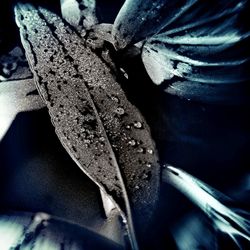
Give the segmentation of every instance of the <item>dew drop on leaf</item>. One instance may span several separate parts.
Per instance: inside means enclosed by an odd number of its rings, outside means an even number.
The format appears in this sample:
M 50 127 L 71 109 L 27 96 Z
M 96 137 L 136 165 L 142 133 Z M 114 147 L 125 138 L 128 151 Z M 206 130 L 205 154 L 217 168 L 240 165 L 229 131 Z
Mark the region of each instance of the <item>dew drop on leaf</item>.
M 139 129 L 142 128 L 142 123 L 140 122 L 135 122 L 134 125 L 134 127 Z
M 147 151 L 149 154 L 153 154 L 153 150 L 151 149 L 147 149 Z
M 135 140 L 131 140 L 127 143 L 129 143 L 129 145 L 134 146 L 136 145 L 136 141 Z
M 122 107 L 118 107 L 115 111 L 117 114 L 121 115 L 125 114 L 125 112 L 123 108 Z

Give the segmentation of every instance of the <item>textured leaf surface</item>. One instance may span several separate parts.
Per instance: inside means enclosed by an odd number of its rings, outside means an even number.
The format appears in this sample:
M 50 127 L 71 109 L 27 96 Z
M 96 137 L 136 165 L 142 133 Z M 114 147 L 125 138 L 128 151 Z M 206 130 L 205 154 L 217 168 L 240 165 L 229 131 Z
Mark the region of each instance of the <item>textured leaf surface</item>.
M 220 24 L 223 17 L 229 19 L 227 23 L 232 23 L 231 18 L 245 7 L 247 0 L 236 1 L 238 0 L 228 1 L 217 1 L 213 0 L 208 2 L 197 0 L 180 0 L 176 1 L 162 0 L 153 1 L 149 0 L 144 1 L 142 0 L 139 1 L 127 0 L 122 7 L 116 18 L 113 29 L 113 35 L 118 47 L 124 47 L 128 45 L 150 37 L 153 35 L 167 31 L 165 35 L 176 33 L 182 31 L 184 34 L 189 33 L 189 29 L 195 27 L 205 28 L 204 31 L 209 29 L 205 27 L 206 25 L 218 22 L 220 26 L 215 27 L 211 25 L 210 28 L 215 28 L 217 32 L 222 31 L 222 34 L 225 33 L 225 23 Z M 211 35 L 209 32 L 205 35 Z
M 89 29 L 89 28 L 97 23 L 97 20 L 95 12 L 96 12 L 96 1 L 94 0 L 61 0 L 61 8 L 62 14 L 65 20 L 73 26 L 80 31 L 83 29 Z
M 34 74 L 38 90 L 46 103 L 58 136 L 61 142 L 71 156 L 83 171 L 112 197 L 127 216 L 129 223 L 131 223 L 130 206 L 131 201 L 132 212 L 138 222 L 147 222 L 152 215 L 157 200 L 159 184 L 159 166 L 157 162 L 157 153 L 147 125 L 139 111 L 129 102 L 120 86 L 116 81 L 114 76 L 106 64 L 101 61 L 69 27 L 65 25 L 59 17 L 42 8 L 36 9 L 28 5 L 21 5 L 16 8 L 16 18 L 20 29 L 21 37 L 30 65 Z

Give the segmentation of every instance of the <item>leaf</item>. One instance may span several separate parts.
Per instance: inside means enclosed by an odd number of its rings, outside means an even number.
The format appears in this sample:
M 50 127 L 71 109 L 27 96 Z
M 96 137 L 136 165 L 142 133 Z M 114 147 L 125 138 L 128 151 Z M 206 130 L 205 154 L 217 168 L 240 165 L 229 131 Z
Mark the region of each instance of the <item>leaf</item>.
M 104 41 L 113 42 L 111 34 L 112 28 L 112 24 L 108 23 L 99 23 L 96 14 L 97 8 L 96 4 L 97 4 L 95 0 L 61 0 L 61 10 L 63 19 L 67 21 L 68 23 L 79 31 L 82 37 L 86 39 L 89 45 L 93 44 L 93 49 L 102 48 Z
M 220 232 L 229 236 L 240 249 L 245 249 L 247 248 L 241 247 L 241 241 L 245 240 L 249 248 L 250 242 L 250 214 L 247 210 L 237 207 L 237 203 L 230 198 L 196 178 L 182 170 L 171 166 L 169 166 L 163 170 L 163 180 L 168 183 L 175 187 L 181 192 L 203 211 L 211 220 L 215 228 Z
M 126 0 L 124 4 L 120 10 L 115 20 L 112 34 L 115 42 L 115 46 L 121 49 L 131 44 L 133 44 L 157 33 L 164 27 L 169 23 L 176 19 L 183 13 L 190 8 L 198 1 L 196 0 L 180 0 L 176 1 L 160 0 L 153 1 L 149 0 L 140 0 L 136 1 L 132 0 Z
M 86 2 L 92 6 L 84 6 L 84 1 L 82 3 L 78 1 L 72 0 L 63 1 L 65 0 L 61 1 L 62 17 L 71 25 L 80 31 L 83 27 L 78 23 L 81 18 L 81 14 L 85 20 L 85 15 L 80 11 L 82 10 L 86 12 L 87 8 L 87 13 L 94 17 L 95 5 L 95 1 Z M 112 26 L 107 24 L 101 25 L 96 25 L 92 24 L 91 27 L 92 32 L 86 31 L 80 34 L 86 39 L 86 43 L 92 50 L 99 49 L 103 49 L 104 41 L 104 37 L 111 38 L 110 34 Z M 120 214 L 115 205 L 106 194 L 100 188 L 100 193 L 103 207 L 107 221 L 107 228 L 112 220 L 111 217 L 112 217 L 115 209 L 117 214 Z M 119 231 L 114 229 L 115 232 Z M 103 39 L 97 39 L 101 37 Z M 108 53 L 103 52 L 106 54 Z M 89 28 L 85 27 L 87 29 Z M 118 218 L 117 219 L 118 222 Z
M 92 26 L 98 23 L 97 18 L 95 13 L 96 11 L 96 1 L 94 0 L 61 0 L 61 7 L 62 15 L 64 19 L 78 30 L 80 31 L 83 29 L 88 29 Z
M 243 83 L 231 84 L 207 84 L 196 82 L 181 80 L 183 81 L 172 81 L 168 84 L 167 82 L 162 86 L 165 92 L 183 97 L 189 100 L 201 101 L 201 102 L 217 104 L 244 104 L 248 103 L 249 99 L 249 94 L 248 85 Z
M 138 110 L 128 100 L 120 85 L 116 81 L 115 77 L 106 64 L 102 62 L 100 58 L 86 46 L 84 41 L 74 32 L 56 15 L 42 8 L 36 9 L 29 5 L 18 5 L 15 9 L 16 18 L 20 31 L 22 41 L 31 68 L 34 74 L 37 87 L 47 106 L 58 137 L 65 148 L 75 162 L 98 186 L 111 196 L 126 217 L 132 238 L 134 238 L 132 216 L 135 221 L 138 231 L 142 224 L 147 225 L 152 216 L 157 200 L 158 194 L 160 169 L 156 149 L 151 137 L 148 125 Z M 146 227 L 140 230 L 145 231 Z
M 36 249 L 43 250 L 66 249 L 71 249 L 80 250 L 85 249 L 89 250 L 96 249 L 110 249 L 119 250 L 123 249 L 120 245 L 98 234 L 76 224 L 70 223 L 59 218 L 51 216 L 45 213 L 12 212 L 0 213 L 0 234 L 6 236 L 1 238 L 0 245 L 0 249 Z
M 226 84 L 243 82 L 249 79 L 248 66 L 249 68 L 249 53 L 245 51 L 246 45 L 249 40 L 249 32 L 244 27 L 240 30 L 239 21 L 240 15 L 245 8 L 243 0 L 240 4 L 235 3 L 224 10 L 225 7 L 221 8 L 220 3 L 214 4 L 205 4 L 201 3 L 191 10 L 182 15 L 179 20 L 165 27 L 165 31 L 154 36 L 145 43 L 142 54 L 142 59 L 149 75 L 156 84 L 161 84 L 166 80 L 170 80 L 177 82 L 182 80 L 187 81 L 211 84 Z

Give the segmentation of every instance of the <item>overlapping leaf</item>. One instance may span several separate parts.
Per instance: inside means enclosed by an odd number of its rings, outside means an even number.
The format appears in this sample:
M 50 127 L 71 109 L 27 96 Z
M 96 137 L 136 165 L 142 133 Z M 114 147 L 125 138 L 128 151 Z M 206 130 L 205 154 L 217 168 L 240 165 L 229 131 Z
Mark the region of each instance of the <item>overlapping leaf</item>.
M 133 229 L 132 216 L 138 224 L 149 221 L 157 201 L 159 182 L 159 167 L 156 150 L 150 135 L 149 128 L 141 114 L 127 99 L 121 87 L 117 82 L 114 75 L 102 60 L 86 46 L 83 40 L 75 33 L 57 16 L 42 8 L 36 9 L 29 5 L 20 5 L 15 8 L 16 18 L 20 31 L 23 45 L 32 70 L 35 76 L 36 84 L 40 94 L 46 103 L 57 134 L 62 144 L 81 169 L 100 187 L 111 196 L 118 205 L 128 221 L 130 232 L 133 239 Z
M 164 27 L 169 23 L 176 19 L 184 12 L 190 8 L 198 0 L 182 0 L 174 1 L 162 0 L 150 1 L 152 0 L 139 1 L 127 0 L 122 7 L 119 12 L 114 23 L 114 27 L 112 32 L 115 42 L 116 47 L 123 48 L 132 43 L 137 42 L 153 35 L 160 31 Z
M 220 192 L 180 169 L 171 166 L 167 166 L 169 167 L 163 170 L 163 180 L 167 182 L 175 187 L 184 194 L 207 215 L 210 219 L 216 230 L 218 234 L 223 234 L 229 237 L 235 244 L 239 249 L 248 249 L 250 245 L 250 222 L 249 218 L 250 214 L 247 210 L 243 209 L 234 201 L 229 197 Z
M 249 60 L 250 56 L 248 48 L 250 30 L 244 19 L 249 8 L 247 1 L 212 1 L 206 2 L 197 0 L 181 1 L 170 1 L 166 0 L 158 1 L 132 1 L 127 0 L 121 10 L 116 19 L 113 30 L 113 34 L 117 48 L 120 48 L 141 40 L 146 39 L 142 54 L 142 60 L 149 75 L 155 84 L 159 84 L 166 82 L 172 85 L 166 90 L 171 92 L 175 88 L 182 89 L 181 84 L 185 86 L 185 82 L 194 82 L 204 84 L 218 84 L 241 83 L 249 80 Z

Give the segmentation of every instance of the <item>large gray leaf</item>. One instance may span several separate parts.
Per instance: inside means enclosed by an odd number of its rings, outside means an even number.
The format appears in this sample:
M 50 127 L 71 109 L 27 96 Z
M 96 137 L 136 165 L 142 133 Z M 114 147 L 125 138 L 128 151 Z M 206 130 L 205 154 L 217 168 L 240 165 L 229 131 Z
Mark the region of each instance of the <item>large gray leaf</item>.
M 18 46 L 17 46 L 6 54 L 1 55 L 0 58 L 0 82 L 3 81 L 17 80 L 20 79 L 32 78 L 32 75 L 27 62 L 23 53 L 20 47 Z
M 159 167 L 156 150 L 150 134 L 148 126 L 140 113 L 127 99 L 121 87 L 117 82 L 114 75 L 102 60 L 86 46 L 84 42 L 57 16 L 42 8 L 36 9 L 29 5 L 20 5 L 15 8 L 16 18 L 20 31 L 22 41 L 31 68 L 34 74 L 37 87 L 47 106 L 58 137 L 65 148 L 80 168 L 102 189 L 112 197 L 121 210 L 123 215 L 127 220 L 131 235 L 133 239 L 133 227 L 132 216 L 137 224 L 148 223 L 153 213 L 157 200 L 159 184 Z
M 160 0 L 155 1 L 149 0 L 144 1 L 142 0 L 136 1 L 130 0 L 126 0 L 119 13 L 118 14 L 114 23 L 113 32 L 114 39 L 118 48 L 122 48 L 128 45 L 150 37 L 164 30 L 170 31 L 171 33 L 179 31 L 186 33 L 190 28 L 213 22 L 217 20 L 221 21 L 221 18 L 233 16 L 236 13 L 243 9 L 247 1 L 246 0 L 236 1 L 238 0 L 228 1 L 225 0 L 219 1 L 214 0 L 205 2 L 200 0 L 176 0 L 178 1 Z

